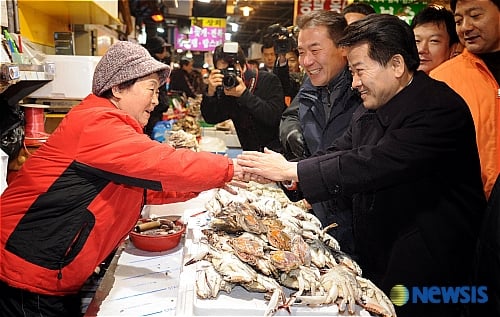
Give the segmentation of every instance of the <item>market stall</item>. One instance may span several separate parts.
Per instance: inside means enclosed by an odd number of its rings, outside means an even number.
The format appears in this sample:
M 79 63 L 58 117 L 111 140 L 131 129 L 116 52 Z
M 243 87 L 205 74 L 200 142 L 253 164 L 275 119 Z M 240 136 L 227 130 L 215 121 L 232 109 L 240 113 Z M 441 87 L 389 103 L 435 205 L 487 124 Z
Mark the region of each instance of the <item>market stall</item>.
M 273 279 L 281 274 L 299 271 L 286 270 L 276 275 L 271 274 L 267 277 L 260 273 L 253 275 L 251 285 L 267 285 L 267 289 L 258 289 L 254 286 L 250 287 L 247 280 L 240 280 L 241 275 L 245 277 L 247 264 L 241 262 L 232 254 L 224 254 L 223 263 L 228 264 L 233 261 L 239 263 L 221 270 L 213 259 L 229 245 L 217 249 L 214 245 L 222 245 L 225 238 L 236 239 L 249 234 L 247 232 L 229 237 L 224 234 L 220 235 L 217 219 L 221 219 L 216 210 L 225 199 L 231 199 L 223 209 L 232 203 L 244 204 L 246 198 L 242 199 L 244 195 L 232 196 L 224 196 L 227 192 L 220 190 L 211 190 L 185 203 L 157 206 L 146 206 L 142 215 L 149 217 L 172 215 L 182 215 L 182 221 L 188 225 L 185 236 L 177 248 L 163 252 L 148 252 L 139 250 L 127 240 L 115 257 L 116 267 L 112 263 L 85 316 L 129 316 L 133 315 L 178 316 L 231 316 L 238 315 L 257 316 L 274 315 L 278 316 L 321 315 L 356 316 L 375 316 L 380 315 L 391 316 L 393 308 L 388 298 L 371 282 L 361 277 L 360 269 L 347 258 L 330 258 L 330 264 L 302 264 L 300 268 L 322 266 L 322 275 L 331 275 L 331 289 L 337 288 L 335 295 L 326 291 L 323 286 L 313 287 L 312 277 L 305 278 L 309 284 L 305 287 L 284 286 Z M 282 200 L 280 189 L 273 187 L 271 191 L 281 196 L 270 197 L 258 185 L 255 197 L 262 205 L 266 205 L 269 212 L 280 207 L 270 205 L 273 201 L 293 205 Z M 217 281 L 208 276 L 213 267 L 221 272 L 222 280 Z M 207 241 L 219 239 L 217 243 L 212 245 L 211 251 L 207 252 Z M 347 274 L 346 266 L 352 266 L 357 273 Z M 349 284 L 342 274 L 346 274 L 353 278 Z M 337 272 L 330 270 L 342 262 Z M 353 292 L 351 298 L 345 293 L 348 289 Z M 311 296 L 311 291 L 316 293 L 317 297 Z M 283 295 L 273 297 L 273 293 Z M 327 300 L 329 295 L 336 297 Z M 312 301 L 321 300 L 313 305 Z M 226 221 L 225 227 L 232 221 Z M 254 254 L 258 254 L 258 250 L 254 249 Z M 273 304 L 273 299 L 280 298 Z M 217 235 L 209 236 L 217 231 Z M 276 248 L 275 252 L 282 252 Z M 205 280 L 210 282 L 203 284 Z

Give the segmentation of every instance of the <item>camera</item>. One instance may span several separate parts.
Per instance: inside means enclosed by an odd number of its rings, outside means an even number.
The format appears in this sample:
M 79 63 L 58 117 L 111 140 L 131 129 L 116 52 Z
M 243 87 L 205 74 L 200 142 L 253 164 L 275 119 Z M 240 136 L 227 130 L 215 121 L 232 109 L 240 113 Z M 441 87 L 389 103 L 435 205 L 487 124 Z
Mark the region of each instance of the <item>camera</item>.
M 239 83 L 237 78 L 241 76 L 241 72 L 233 67 L 229 67 L 221 70 L 221 74 L 223 74 L 224 75 L 223 80 L 223 87 L 227 89 L 229 89 L 237 86 Z
M 282 54 L 283 55 L 292 50 L 292 48 L 296 45 L 294 40 L 293 35 L 289 29 L 282 26 L 278 24 L 273 24 L 267 28 L 267 33 L 266 37 L 271 38 L 273 42 L 273 46 L 276 54 L 278 55 Z
M 238 86 L 239 82 L 238 81 L 238 77 L 241 77 L 241 71 L 234 66 L 239 63 L 237 59 L 238 53 L 238 42 L 224 42 L 222 50 L 222 59 L 228 63 L 228 67 L 224 69 L 221 69 L 221 74 L 224 76 L 222 81 L 224 85 L 217 87 L 218 93 L 222 93 L 224 88 L 229 89 Z

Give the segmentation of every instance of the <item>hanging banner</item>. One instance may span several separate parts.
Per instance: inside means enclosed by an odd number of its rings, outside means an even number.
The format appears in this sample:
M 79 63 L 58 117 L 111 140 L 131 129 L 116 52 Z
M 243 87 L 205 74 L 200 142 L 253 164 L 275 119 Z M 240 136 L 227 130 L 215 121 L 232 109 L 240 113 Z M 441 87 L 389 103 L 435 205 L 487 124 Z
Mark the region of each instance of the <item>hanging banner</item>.
M 189 34 L 181 34 L 176 26 L 174 30 L 174 48 L 178 49 L 200 51 L 211 51 L 215 49 L 215 47 L 223 43 L 226 30 L 226 19 L 214 18 L 191 18 L 191 26 Z
M 375 10 L 378 13 L 395 15 L 410 24 L 414 16 L 421 10 L 427 6 L 427 3 L 410 0 L 369 0 L 367 3 L 371 5 Z
M 413 16 L 427 5 L 424 1 L 406 0 L 363 0 L 374 8 L 377 13 L 383 13 L 396 15 L 410 24 Z M 325 10 L 341 12 L 348 4 L 354 2 L 351 0 L 295 0 L 294 5 L 294 24 L 296 24 L 296 20 L 298 16 L 302 15 L 315 10 Z

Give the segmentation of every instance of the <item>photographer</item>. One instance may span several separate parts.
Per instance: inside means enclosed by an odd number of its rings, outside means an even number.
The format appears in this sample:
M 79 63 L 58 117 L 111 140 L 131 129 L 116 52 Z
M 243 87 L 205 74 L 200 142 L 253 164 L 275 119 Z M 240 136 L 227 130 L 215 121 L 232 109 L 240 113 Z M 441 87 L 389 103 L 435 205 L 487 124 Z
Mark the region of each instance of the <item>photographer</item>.
M 202 99 L 201 112 L 206 123 L 215 124 L 231 119 L 234 124 L 239 140 L 243 150 L 261 150 L 265 147 L 281 150 L 278 134 L 280 119 L 284 109 L 283 98 L 283 91 L 279 79 L 271 73 L 260 71 L 256 72 L 247 68 L 245 55 L 237 43 L 233 42 L 228 42 L 214 49 L 213 62 L 216 68 L 212 70 L 208 78 L 208 88 Z
M 285 104 L 289 106 L 292 99 L 296 96 L 304 78 L 304 73 L 299 70 L 292 72 L 289 66 L 289 57 L 297 60 L 298 56 L 296 41 L 290 30 L 277 24 L 273 24 L 267 28 L 267 35 L 264 36 L 263 47 L 264 61 L 267 61 L 265 53 L 269 48 L 272 48 L 274 57 L 272 71 L 279 78 L 282 85 L 285 98 Z

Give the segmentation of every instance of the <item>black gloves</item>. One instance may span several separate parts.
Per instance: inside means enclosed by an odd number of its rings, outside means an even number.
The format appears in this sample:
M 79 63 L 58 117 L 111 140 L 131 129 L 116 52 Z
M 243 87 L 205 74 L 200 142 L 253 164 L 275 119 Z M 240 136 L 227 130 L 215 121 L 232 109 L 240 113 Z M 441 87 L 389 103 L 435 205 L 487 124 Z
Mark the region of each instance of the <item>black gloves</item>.
M 302 158 L 304 155 L 304 139 L 302 134 L 299 130 L 295 129 L 293 129 L 293 130 L 289 132 L 286 138 L 286 150 L 291 154 L 297 158 Z

